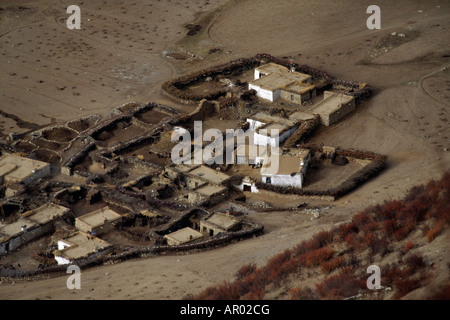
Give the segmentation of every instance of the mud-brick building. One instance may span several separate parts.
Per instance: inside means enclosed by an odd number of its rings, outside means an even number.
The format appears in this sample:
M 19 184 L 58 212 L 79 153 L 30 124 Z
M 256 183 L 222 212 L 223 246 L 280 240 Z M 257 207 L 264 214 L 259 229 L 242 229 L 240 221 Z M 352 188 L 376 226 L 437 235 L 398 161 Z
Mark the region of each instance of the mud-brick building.
M 88 233 L 99 235 L 106 233 L 113 230 L 122 220 L 122 216 L 108 207 L 105 207 L 76 218 L 75 221 L 75 227 L 79 230 Z
M 216 235 L 222 232 L 233 231 L 239 228 L 241 224 L 241 220 L 238 219 L 228 214 L 219 213 L 215 213 L 200 221 L 200 230 L 203 234 L 207 235 L 212 236 Z
M 354 97 L 346 94 L 327 91 L 325 91 L 323 100 L 313 106 L 313 107 L 307 111 L 312 114 L 319 115 L 322 125 L 329 126 L 335 124 L 347 115 L 355 110 L 356 106 Z
M 112 245 L 105 241 L 99 238 L 93 236 L 89 234 L 82 232 L 76 232 L 63 239 L 58 240 L 58 249 L 53 252 L 55 259 L 59 265 L 69 264 L 78 259 L 85 258 L 89 257 L 96 254 L 101 254 L 106 252 L 111 249 L 112 249 Z
M 25 185 L 25 186 L 38 179 L 51 175 L 51 165 L 48 163 L 23 157 L 13 154 L 5 154 L 0 157 L 0 185 L 4 185 L 4 184 L 13 186 L 19 183 Z M 14 196 L 17 192 L 16 188 L 6 188 L 6 197 Z
M 16 250 L 23 245 L 55 230 L 54 223 L 57 219 L 64 218 L 69 213 L 70 209 L 54 204 L 47 204 L 36 209 L 25 212 L 21 216 L 17 221 L 7 224 L 0 223 L 0 255 L 4 255 L 12 251 Z
M 166 235 L 164 237 L 167 241 L 168 246 L 169 245 L 180 245 L 184 244 L 200 239 L 204 236 L 203 234 L 191 228 L 187 227 L 182 229 L 181 229 Z

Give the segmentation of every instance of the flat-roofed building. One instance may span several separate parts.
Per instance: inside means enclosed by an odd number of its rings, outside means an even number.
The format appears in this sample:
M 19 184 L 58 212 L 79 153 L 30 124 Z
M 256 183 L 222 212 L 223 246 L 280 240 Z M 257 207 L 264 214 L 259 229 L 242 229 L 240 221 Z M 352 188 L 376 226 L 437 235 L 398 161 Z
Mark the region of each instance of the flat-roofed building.
M 329 126 L 337 122 L 356 109 L 355 100 L 353 96 L 328 91 L 324 91 L 324 99 L 318 103 L 312 106 L 308 111 L 310 113 L 319 115 L 323 125 Z
M 43 234 L 42 229 L 38 224 L 24 218 L 20 218 L 20 219 L 12 223 L 6 224 L 0 223 L 0 255 L 4 255 L 12 251 L 17 250 L 21 246 L 26 243 L 42 235 Z
M 233 154 L 234 160 L 236 164 L 260 165 L 262 165 L 265 156 L 267 151 L 267 147 L 263 145 L 246 144 L 244 145 L 240 145 L 234 150 Z
M 239 227 L 242 221 L 233 217 L 228 214 L 219 213 L 215 213 L 210 216 L 200 221 L 200 231 L 204 234 L 211 236 L 217 235 L 218 233 L 223 232 L 232 231 Z
M 273 147 L 277 147 L 284 141 L 292 135 L 298 127 L 298 121 L 290 119 L 274 116 L 269 115 L 264 113 L 258 113 L 247 119 L 250 129 L 254 129 L 253 132 L 253 144 L 256 145 L 265 146 L 269 145 Z
M 269 63 L 255 68 L 254 76 L 254 80 L 249 82 L 249 90 L 254 89 L 259 97 L 273 102 L 281 98 L 292 102 L 301 104 L 305 100 L 309 99 L 314 96 L 316 91 L 315 86 L 310 84 L 311 75 L 309 75 L 290 70 L 283 66 L 273 63 Z
M 278 165 L 273 167 L 271 165 L 271 159 L 267 155 L 261 170 L 262 182 L 278 186 L 289 187 L 289 186 L 293 187 L 302 188 L 304 179 L 310 159 L 310 151 L 307 149 L 297 149 L 291 152 L 280 152 L 277 157 Z
M 22 216 L 38 224 L 43 225 L 51 222 L 58 218 L 63 217 L 71 210 L 67 208 L 53 203 L 49 203 L 42 206 L 36 209 L 30 210 L 22 214 Z
M 232 178 L 226 174 L 203 165 L 197 167 L 190 171 L 189 170 L 189 175 L 195 176 L 207 181 L 213 184 L 224 184 Z
M 7 184 L 21 183 L 27 185 L 37 179 L 51 175 L 51 167 L 49 163 L 31 159 L 13 154 L 5 154 L 0 157 L 0 185 Z M 6 196 L 15 196 L 15 191 L 6 189 Z
M 190 200 L 194 197 L 197 197 L 193 194 L 198 194 L 197 198 L 206 204 L 211 205 L 218 203 L 228 198 L 228 188 L 224 186 L 220 185 L 211 184 L 207 184 L 203 186 L 190 193 L 189 197 L 193 197 Z
M 55 260 L 57 261 L 59 265 L 68 264 L 72 263 L 75 260 L 88 257 L 92 255 L 100 252 L 104 252 L 112 247 L 108 242 L 101 239 L 93 236 L 84 232 L 79 231 L 73 234 L 66 238 L 62 239 L 58 241 L 58 250 L 54 251 Z
M 164 237 L 167 241 L 168 246 L 169 245 L 179 245 L 188 243 L 201 238 L 203 237 L 203 234 L 191 228 L 187 227 L 182 229 L 181 229 L 166 235 Z
M 19 219 L 13 223 L 7 224 L 0 223 L 0 256 L 17 249 L 21 246 L 40 237 L 53 231 L 54 231 L 54 222 L 56 219 L 64 217 L 70 210 L 67 208 L 54 204 L 47 204 L 40 207 L 23 213 Z
M 84 215 L 75 219 L 75 227 L 79 230 L 87 233 L 91 233 L 96 235 L 100 235 L 108 232 L 114 229 L 117 224 L 121 222 L 122 216 L 108 207 L 105 207 L 100 209 Z

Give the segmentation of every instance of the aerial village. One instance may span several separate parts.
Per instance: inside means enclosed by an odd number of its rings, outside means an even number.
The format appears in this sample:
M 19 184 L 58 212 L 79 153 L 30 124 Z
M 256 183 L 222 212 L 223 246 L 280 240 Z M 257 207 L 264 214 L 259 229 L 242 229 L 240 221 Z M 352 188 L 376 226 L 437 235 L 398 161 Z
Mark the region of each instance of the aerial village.
M 167 82 L 161 86 L 166 95 L 197 107 L 189 114 L 181 113 L 172 107 L 152 102 L 146 104 L 131 102 L 115 108 L 109 118 L 93 115 L 35 131 L 22 136 L 10 135 L 8 148 L 0 155 L 0 275 L 8 277 L 33 276 L 61 272 L 70 264 L 86 267 L 111 263 L 133 258 L 210 249 L 262 234 L 265 226 L 247 218 L 253 210 L 271 210 L 249 204 L 248 199 L 260 192 L 297 195 L 299 206 L 287 209 L 301 211 L 308 199 L 319 199 L 331 202 L 344 196 L 382 171 L 386 164 L 386 157 L 366 150 L 342 149 L 337 146 L 315 145 L 307 142 L 321 126 L 331 126 L 346 120 L 371 93 L 368 84 L 335 79 L 325 72 L 265 54 L 259 54 L 254 57 L 240 59 Z M 173 164 L 170 153 L 177 144 L 172 138 L 173 132 L 181 128 L 192 134 L 195 121 L 201 121 L 203 132 L 213 127 L 224 133 L 229 129 L 246 131 L 250 142 L 244 145 L 232 144 L 232 163 Z M 276 173 L 268 167 L 268 158 L 276 155 L 280 165 Z M 22 267 L 8 265 L 7 256 L 21 256 Z M 199 146 L 192 141 L 192 150 L 205 150 L 208 141 Z M 270 132 L 275 129 L 280 133 L 277 144 Z M 44 237 L 46 245 L 36 244 Z

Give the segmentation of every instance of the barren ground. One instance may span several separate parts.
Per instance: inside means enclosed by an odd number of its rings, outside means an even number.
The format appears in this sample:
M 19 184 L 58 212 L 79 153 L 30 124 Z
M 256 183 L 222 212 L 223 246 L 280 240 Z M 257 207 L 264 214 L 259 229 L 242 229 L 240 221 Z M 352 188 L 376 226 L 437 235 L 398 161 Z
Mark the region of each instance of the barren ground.
M 195 294 L 216 283 L 231 279 L 240 266 L 253 262 L 264 264 L 269 257 L 300 242 L 316 232 L 346 221 L 367 205 L 402 196 L 411 187 L 439 177 L 450 168 L 449 144 L 450 50 L 448 45 L 450 6 L 449 1 L 378 1 L 382 17 L 382 30 L 368 30 L 366 25 L 368 1 L 278 1 L 264 0 L 228 1 L 224 0 L 182 1 L 86 1 L 78 3 L 82 11 L 82 30 L 68 30 L 64 24 L 68 16 L 65 12 L 71 1 L 0 1 L 0 140 L 11 132 L 23 133 L 45 125 L 60 123 L 90 114 L 108 115 L 113 108 L 129 101 L 163 103 L 182 111 L 192 111 L 196 106 L 182 104 L 164 94 L 160 88 L 163 81 L 222 62 L 263 52 L 282 57 L 294 57 L 296 62 L 323 69 L 339 78 L 369 83 L 374 90 L 373 96 L 344 121 L 319 131 L 313 139 L 314 143 L 366 150 L 388 155 L 388 168 L 382 174 L 336 202 L 316 204 L 333 206 L 323 211 L 319 219 L 311 220 L 309 215 L 290 212 L 256 213 L 250 218 L 264 224 L 266 231 L 264 235 L 213 250 L 185 255 L 152 257 L 84 270 L 82 274 L 82 289 L 73 291 L 66 289 L 66 276 L 30 282 L 0 283 L 0 299 L 179 299 L 190 293 Z M 262 193 L 254 197 L 277 205 L 302 202 L 300 198 Z M 448 239 L 437 238 L 428 250 L 442 250 L 440 254 L 448 256 Z M 186 36 L 188 23 L 197 23 L 204 26 L 195 36 Z M 175 52 L 185 60 L 177 60 L 166 55 Z M 439 237 L 449 237 L 447 232 Z

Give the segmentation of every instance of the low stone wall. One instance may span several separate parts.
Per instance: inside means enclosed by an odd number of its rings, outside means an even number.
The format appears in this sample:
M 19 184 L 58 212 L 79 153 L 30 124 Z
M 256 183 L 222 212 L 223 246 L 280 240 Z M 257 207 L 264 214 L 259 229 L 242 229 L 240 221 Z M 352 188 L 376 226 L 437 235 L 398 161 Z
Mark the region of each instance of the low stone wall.
M 165 254 L 177 254 L 195 251 L 206 250 L 215 248 L 226 245 L 233 241 L 237 241 L 251 237 L 257 236 L 263 233 L 264 227 L 258 224 L 247 224 L 247 228 L 239 231 L 219 233 L 218 235 L 206 240 L 180 245 L 173 246 L 165 245 L 154 245 L 128 249 L 128 250 L 118 253 L 115 252 L 107 254 L 99 252 L 88 257 L 74 261 L 71 265 L 76 265 L 82 269 L 101 265 L 112 264 L 131 259 L 143 257 L 147 257 Z M 46 267 L 34 270 L 25 270 L 10 268 L 0 265 L 0 276 L 2 281 L 33 280 L 66 274 L 68 265 L 59 265 Z M 119 246 L 113 246 L 112 250 L 107 252 L 120 250 Z

